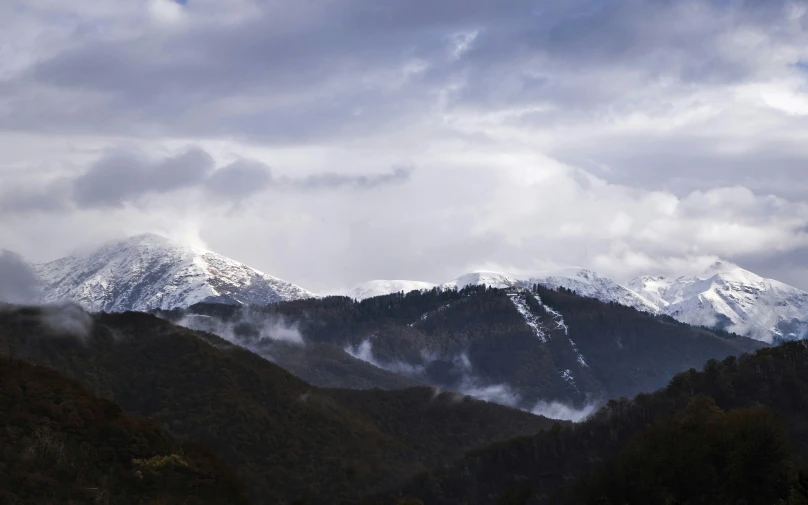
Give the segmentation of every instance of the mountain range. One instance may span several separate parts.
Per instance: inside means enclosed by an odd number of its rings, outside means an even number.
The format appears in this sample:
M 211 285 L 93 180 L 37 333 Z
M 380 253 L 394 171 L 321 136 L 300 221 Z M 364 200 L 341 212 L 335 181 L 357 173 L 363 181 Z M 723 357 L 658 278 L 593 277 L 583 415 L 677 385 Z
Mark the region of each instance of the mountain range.
M 624 285 L 589 269 L 571 268 L 530 275 L 514 275 L 497 272 L 471 272 L 441 284 L 407 280 L 372 280 L 340 293 L 358 300 L 394 293 L 433 289 L 461 289 L 468 286 L 509 287 L 529 288 L 537 284 L 553 289 L 566 288 L 580 295 L 623 305 L 654 314 L 668 315 L 682 322 L 725 330 L 767 342 L 805 338 L 808 333 L 808 293 L 778 281 L 764 278 L 729 262 L 718 262 L 703 271 L 673 277 L 641 276 Z M 71 256 L 31 267 L 40 280 L 42 302 L 50 303 L 66 299 L 74 300 L 89 310 L 107 312 L 183 308 L 202 302 L 209 302 L 244 305 L 258 305 L 312 298 L 318 296 L 303 288 L 213 252 L 174 242 L 152 233 L 110 243 L 88 254 Z
M 0 417 L 0 501 L 12 503 L 164 503 L 168 505 L 228 503 L 336 505 L 572 505 L 697 503 L 806 504 L 808 462 L 808 348 L 803 340 L 708 362 L 700 373 L 693 369 L 677 374 L 658 392 L 610 401 L 579 424 L 561 422 L 432 388 L 418 387 L 395 391 L 316 388 L 251 352 L 208 333 L 184 329 L 147 313 L 89 314 L 68 307 L 5 307 L 0 312 L 0 403 L 10 415 Z M 509 304 L 523 321 L 525 335 L 544 345 L 572 335 L 583 343 L 579 330 L 588 319 L 597 341 L 626 337 L 626 317 L 651 326 L 651 332 L 624 343 L 622 349 L 655 350 L 661 358 L 714 338 L 761 343 L 727 334 L 723 336 L 631 308 L 540 287 L 532 291 L 469 286 L 464 289 L 379 297 L 357 304 L 344 297 L 292 301 L 263 307 L 290 315 L 319 308 L 318 317 L 332 312 L 337 321 L 355 309 L 390 322 L 392 304 L 402 319 L 427 302 L 465 299 L 466 312 L 448 317 L 448 309 L 428 312 L 425 321 L 461 322 L 484 307 L 494 328 L 506 322 Z M 638 363 L 600 360 L 595 348 L 565 344 L 588 365 L 602 363 L 625 372 Z M 209 311 L 246 311 L 237 305 L 203 304 Z M 360 328 L 362 320 L 354 318 L 342 331 Z M 526 301 L 534 293 L 546 310 Z M 656 334 L 667 326 L 667 337 Z
M 718 261 L 702 271 L 675 277 L 653 276 L 640 276 L 623 285 L 593 271 L 582 268 L 570 268 L 533 275 L 514 275 L 497 272 L 482 271 L 465 274 L 451 281 L 436 286 L 443 289 L 461 288 L 472 285 L 483 285 L 496 288 L 517 287 L 528 288 L 537 284 L 553 289 L 566 288 L 582 296 L 592 297 L 608 303 L 616 303 L 654 314 L 667 315 L 688 324 L 724 330 L 768 342 L 800 339 L 808 337 L 808 292 L 775 280 L 764 278 L 729 262 Z M 372 281 L 350 291 L 350 295 L 358 299 L 400 291 L 425 288 L 415 281 Z
M 389 505 L 679 503 L 805 503 L 808 469 L 806 465 L 805 342 L 785 342 L 775 348 L 760 340 L 789 340 L 801 336 L 805 298 L 801 291 L 723 262 L 692 275 L 673 278 L 643 277 L 624 285 L 586 269 L 570 269 L 527 276 L 474 271 L 442 284 L 373 280 L 351 296 L 320 296 L 216 254 L 148 235 L 111 243 L 94 252 L 30 267 L 40 278 L 46 303 L 72 297 L 95 313 L 89 314 L 74 304 L 0 305 L 0 402 L 14 407 L 14 415 L 0 429 L 9 441 L 0 458 L 0 498 L 55 500 L 41 483 L 59 481 L 66 492 L 100 501 L 119 495 L 118 503 L 151 503 L 164 492 L 164 503 L 181 503 L 181 490 L 193 489 L 199 504 L 226 495 L 225 502 Z M 56 370 L 39 372 L 19 359 Z

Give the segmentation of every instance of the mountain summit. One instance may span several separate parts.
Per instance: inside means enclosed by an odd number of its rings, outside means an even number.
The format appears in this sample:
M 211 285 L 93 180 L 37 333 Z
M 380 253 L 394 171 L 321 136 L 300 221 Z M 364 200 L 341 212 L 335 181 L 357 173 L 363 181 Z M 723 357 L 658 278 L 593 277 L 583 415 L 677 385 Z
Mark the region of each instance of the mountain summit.
M 673 317 L 685 323 L 713 327 L 720 327 L 733 332 L 769 342 L 782 339 L 798 339 L 808 337 L 808 293 L 797 288 L 775 280 L 764 278 L 729 262 L 719 261 L 702 271 L 694 274 L 677 277 L 645 276 L 633 280 L 627 285 L 635 292 L 659 306 L 659 312 Z
M 295 285 L 264 273 L 221 255 L 199 248 L 175 243 L 164 237 L 152 234 L 145 234 L 109 243 L 88 255 L 68 257 L 44 264 L 33 265 L 33 269 L 40 277 L 44 291 L 44 302 L 55 302 L 66 299 L 74 300 L 91 311 L 119 312 L 128 310 L 143 311 L 184 307 L 203 301 L 224 303 L 258 305 L 313 297 L 313 294 Z

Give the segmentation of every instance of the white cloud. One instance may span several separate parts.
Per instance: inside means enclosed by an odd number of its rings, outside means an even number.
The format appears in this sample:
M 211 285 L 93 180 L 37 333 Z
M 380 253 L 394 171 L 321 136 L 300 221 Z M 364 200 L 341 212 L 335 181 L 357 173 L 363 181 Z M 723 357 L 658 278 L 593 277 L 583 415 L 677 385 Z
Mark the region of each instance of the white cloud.
M 193 0 L 184 6 L 170 0 L 54 3 L 46 0 L 14 1 L 0 5 L 0 47 L 12 47 L 11 58 L 0 58 L 0 194 L 13 193 L 18 207 L 37 208 L 19 188 L 49 187 L 83 173 L 109 149 L 137 150 L 156 160 L 198 144 L 222 167 L 247 158 L 272 167 L 273 181 L 343 182 L 342 187 L 304 192 L 261 186 L 261 178 L 244 180 L 237 205 L 225 208 L 190 191 L 144 192 L 114 208 L 2 214 L 0 245 L 40 261 L 116 235 L 151 230 L 186 235 L 191 231 L 213 249 L 315 290 L 347 286 L 372 278 L 420 278 L 440 283 L 475 265 L 498 265 L 529 272 L 549 263 L 589 266 L 619 278 L 643 271 L 665 273 L 695 260 L 755 258 L 762 271 L 805 286 L 805 261 L 784 269 L 777 258 L 806 247 L 808 184 L 802 176 L 808 160 L 806 82 L 808 36 L 803 3 L 773 1 L 757 7 L 697 0 L 679 3 L 591 4 L 587 1 L 547 3 L 535 17 L 532 2 L 474 3 L 391 0 L 383 6 L 337 0 L 314 8 L 307 3 Z M 408 180 L 359 194 L 350 183 L 389 173 L 390 167 L 415 167 Z

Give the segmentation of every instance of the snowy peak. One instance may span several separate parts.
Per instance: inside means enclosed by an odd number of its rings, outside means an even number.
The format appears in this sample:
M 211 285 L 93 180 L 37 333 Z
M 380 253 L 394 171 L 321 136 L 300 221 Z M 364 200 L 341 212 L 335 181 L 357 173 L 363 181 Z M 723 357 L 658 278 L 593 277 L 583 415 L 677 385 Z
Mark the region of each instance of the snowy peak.
M 44 302 L 53 302 L 65 299 L 75 300 L 89 310 L 113 312 L 131 310 L 145 311 L 158 308 L 167 309 L 187 306 L 204 301 L 263 305 L 276 302 L 313 297 L 312 293 L 292 284 L 210 251 L 195 247 L 175 243 L 164 237 L 151 234 L 145 234 L 109 243 L 86 256 L 72 256 L 44 264 L 34 265 L 34 269 L 41 278 L 45 293 Z
M 451 281 L 444 283 L 440 287 L 444 289 L 456 289 L 460 290 L 469 286 L 480 286 L 484 285 L 493 288 L 506 288 L 516 286 L 519 282 L 516 277 L 504 273 L 485 271 L 476 271 L 462 275 Z
M 527 275 L 485 271 L 470 272 L 440 285 L 440 289 L 462 289 L 466 287 L 483 285 L 494 288 L 529 287 L 536 284 L 554 289 L 565 288 L 584 296 L 624 305 L 646 312 L 667 315 L 685 323 L 723 329 L 768 342 L 778 339 L 798 339 L 808 337 L 808 293 L 778 281 L 761 277 L 730 262 L 718 261 L 705 268 L 678 277 L 650 276 L 639 277 L 624 285 L 586 268 L 568 268 Z M 422 288 L 413 281 L 373 281 L 352 296 L 362 298 Z M 431 284 L 423 283 L 425 288 L 432 288 Z
M 362 300 L 373 297 L 402 292 L 407 293 L 413 291 L 430 290 L 438 285 L 428 282 L 404 280 L 372 280 L 360 284 L 349 290 L 345 295 L 357 300 Z
M 645 276 L 633 280 L 628 284 L 635 292 L 659 305 L 659 312 L 673 317 L 685 323 L 721 328 L 768 342 L 778 339 L 794 339 L 808 337 L 808 293 L 778 281 L 762 277 L 731 263 L 717 262 L 703 271 L 675 278 Z
M 582 296 L 597 298 L 604 301 L 624 304 L 645 311 L 657 311 L 657 306 L 626 287 L 621 285 L 610 279 L 590 270 L 581 268 L 566 268 L 530 275 L 512 274 L 484 271 L 474 272 L 463 275 L 454 280 L 441 285 L 445 290 L 454 288 L 461 289 L 470 285 L 484 285 L 494 288 L 520 287 L 527 288 L 537 284 L 554 289 L 563 288 L 572 290 Z
M 606 302 L 613 302 L 632 307 L 642 311 L 655 312 L 658 308 L 656 304 L 641 296 L 629 288 L 618 283 L 594 271 L 582 268 L 568 268 L 549 272 L 544 272 L 526 279 L 527 284 L 539 284 L 553 289 L 564 288 L 571 290 L 582 296 L 596 298 Z

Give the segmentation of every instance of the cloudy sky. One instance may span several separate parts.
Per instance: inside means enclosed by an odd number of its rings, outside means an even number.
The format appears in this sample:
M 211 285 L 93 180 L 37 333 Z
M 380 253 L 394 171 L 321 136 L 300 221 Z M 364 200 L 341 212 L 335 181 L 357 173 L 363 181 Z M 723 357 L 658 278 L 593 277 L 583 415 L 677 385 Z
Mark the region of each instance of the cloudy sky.
M 724 258 L 765 275 L 808 289 L 808 5 L 805 1 L 665 0 L 119 0 L 7 0 L 0 3 L 0 245 L 32 261 L 46 261 L 124 235 L 154 231 L 191 241 L 313 290 L 345 286 L 373 278 L 406 278 L 440 282 L 476 268 L 530 273 L 556 265 L 587 266 L 622 280 L 639 273 L 671 273 Z

